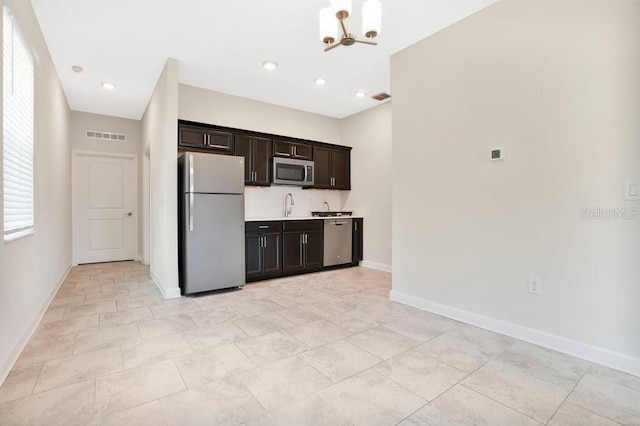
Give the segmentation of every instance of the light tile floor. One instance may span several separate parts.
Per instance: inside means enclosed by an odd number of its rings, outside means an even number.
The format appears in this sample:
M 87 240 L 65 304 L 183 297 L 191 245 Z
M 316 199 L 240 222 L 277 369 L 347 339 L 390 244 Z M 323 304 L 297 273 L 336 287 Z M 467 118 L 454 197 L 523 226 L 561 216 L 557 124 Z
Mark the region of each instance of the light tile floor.
M 541 425 L 640 425 L 640 379 L 530 344 L 389 301 L 390 274 L 357 267 L 247 285 L 243 290 L 164 301 L 148 275 L 148 268 L 133 262 L 78 266 L 72 270 L 35 333 L 0 390 L 0 425 L 196 425 L 219 424 L 280 425 Z

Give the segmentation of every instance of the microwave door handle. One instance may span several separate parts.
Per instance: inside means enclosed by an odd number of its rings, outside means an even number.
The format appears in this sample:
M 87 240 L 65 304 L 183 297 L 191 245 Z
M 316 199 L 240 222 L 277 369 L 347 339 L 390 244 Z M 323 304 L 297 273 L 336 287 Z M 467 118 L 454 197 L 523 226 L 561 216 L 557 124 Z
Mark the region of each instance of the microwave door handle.
M 306 164 L 304 167 L 305 172 L 304 177 L 304 182 L 305 184 L 308 180 L 308 167 Z

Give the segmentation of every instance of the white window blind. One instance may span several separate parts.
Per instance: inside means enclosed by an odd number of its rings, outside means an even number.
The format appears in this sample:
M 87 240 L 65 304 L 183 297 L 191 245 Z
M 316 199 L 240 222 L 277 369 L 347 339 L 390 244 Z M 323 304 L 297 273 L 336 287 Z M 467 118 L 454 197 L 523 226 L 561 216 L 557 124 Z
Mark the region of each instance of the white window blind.
M 11 239 L 34 228 L 34 169 L 33 165 L 34 115 L 34 57 L 8 7 L 4 6 L 3 11 L 3 178 L 4 212 L 4 239 Z

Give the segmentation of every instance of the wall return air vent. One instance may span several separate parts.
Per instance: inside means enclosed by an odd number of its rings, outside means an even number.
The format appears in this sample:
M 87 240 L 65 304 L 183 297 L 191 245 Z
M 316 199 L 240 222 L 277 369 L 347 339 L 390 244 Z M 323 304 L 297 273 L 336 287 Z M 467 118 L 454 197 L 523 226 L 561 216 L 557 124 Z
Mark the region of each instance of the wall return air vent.
M 86 138 L 91 139 L 105 140 L 109 141 L 120 142 L 126 142 L 126 134 L 120 134 L 109 132 L 86 130 Z
M 391 98 L 391 95 L 387 93 L 383 92 L 372 96 L 372 98 L 376 100 L 381 101 Z

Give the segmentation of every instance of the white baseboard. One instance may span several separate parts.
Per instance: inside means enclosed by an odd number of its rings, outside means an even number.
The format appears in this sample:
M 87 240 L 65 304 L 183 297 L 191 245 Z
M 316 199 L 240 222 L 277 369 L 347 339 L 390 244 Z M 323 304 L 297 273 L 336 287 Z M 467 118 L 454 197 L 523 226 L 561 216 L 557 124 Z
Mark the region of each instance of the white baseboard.
M 39 310 L 36 316 L 29 326 L 5 363 L 0 368 L 0 386 L 2 385 L 11 371 L 15 363 L 35 332 L 38 326 L 42 320 L 59 289 L 64 282 L 72 267 L 70 264 L 61 275 L 55 287 Z
M 363 267 L 367 268 L 391 273 L 392 271 L 392 266 L 390 265 L 378 263 L 367 261 L 363 261 L 359 264 Z
M 446 317 L 512 337 L 605 366 L 640 377 L 640 358 L 634 357 L 566 338 L 512 323 L 477 314 L 416 297 L 392 290 L 390 294 L 391 300 L 434 313 Z
M 165 289 L 161 282 L 154 273 L 154 272 L 150 270 L 150 275 L 155 284 L 165 299 L 172 299 L 181 297 L 180 288 L 176 287 Z

